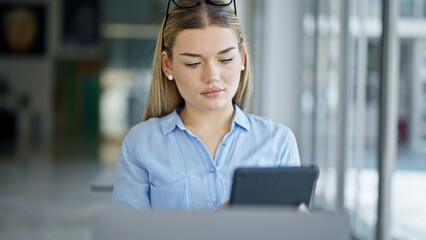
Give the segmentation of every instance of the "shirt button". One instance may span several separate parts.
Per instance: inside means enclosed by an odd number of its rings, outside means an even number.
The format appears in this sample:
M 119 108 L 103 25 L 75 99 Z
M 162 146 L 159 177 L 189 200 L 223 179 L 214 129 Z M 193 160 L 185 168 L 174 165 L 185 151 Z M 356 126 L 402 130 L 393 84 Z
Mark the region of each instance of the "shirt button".
M 215 207 L 219 207 L 220 205 L 221 204 L 217 201 L 215 201 L 214 204 Z
M 224 141 L 221 143 L 225 146 L 228 144 L 226 143 L 228 142 Z
M 215 171 L 215 168 L 212 167 L 208 170 L 212 173 Z

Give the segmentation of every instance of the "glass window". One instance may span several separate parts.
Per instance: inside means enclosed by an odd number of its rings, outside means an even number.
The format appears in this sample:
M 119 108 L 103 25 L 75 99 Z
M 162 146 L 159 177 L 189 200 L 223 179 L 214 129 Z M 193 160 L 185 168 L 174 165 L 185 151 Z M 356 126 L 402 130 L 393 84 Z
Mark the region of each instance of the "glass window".
M 380 0 L 354 0 L 350 14 L 350 39 L 348 55 L 351 72 L 349 78 L 349 91 L 347 111 L 347 132 L 348 136 L 347 165 L 345 180 L 345 205 L 350 217 L 354 239 L 376 239 L 376 232 L 378 197 L 378 151 L 380 96 L 381 29 L 361 29 L 374 23 L 381 22 L 382 5 Z M 301 153 L 312 158 L 320 167 L 322 171 L 316 194 L 316 204 L 322 207 L 332 207 L 336 202 L 335 176 L 336 164 L 336 150 L 329 146 L 336 139 L 337 111 L 331 100 L 335 94 L 339 95 L 341 81 L 335 80 L 342 60 L 334 51 L 339 49 L 336 39 L 342 36 L 340 31 L 333 32 L 333 18 L 340 19 L 340 13 L 335 11 L 343 1 L 318 1 L 319 17 L 315 19 L 311 3 L 315 0 L 306 0 L 304 22 L 305 44 L 304 79 L 302 99 L 302 121 L 304 132 L 302 136 L 309 140 L 301 140 L 310 144 L 301 144 Z M 398 129 L 398 154 L 392 186 L 392 230 L 391 234 L 393 239 L 426 239 L 426 231 L 422 225 L 426 215 L 426 206 L 421 202 L 426 196 L 422 190 L 426 178 L 426 41 L 419 39 L 403 39 L 401 36 L 399 90 Z M 407 18 L 426 16 L 426 0 L 400 0 L 400 16 Z M 311 25 L 318 26 L 318 36 L 313 34 Z
M 315 1 L 309 0 L 305 0 L 304 29 L 304 41 L 305 53 L 303 79 L 302 108 L 303 120 L 302 142 L 308 144 L 299 144 L 302 158 L 308 158 L 314 163 L 318 164 L 321 170 L 321 175 L 317 185 L 316 191 L 315 204 L 324 208 L 333 209 L 336 203 L 336 193 L 337 189 L 336 172 L 336 140 L 338 133 L 337 129 L 338 125 L 338 111 L 339 81 L 340 56 L 339 52 L 340 44 L 340 31 L 339 24 L 341 5 L 341 0 L 323 1 L 318 1 L 318 20 L 315 19 L 315 9 L 311 8 L 315 5 Z M 315 37 L 315 25 L 319 28 Z
M 426 18 L 426 0 L 423 0 L 423 18 Z
M 393 194 L 392 205 L 392 220 L 393 224 L 392 231 L 392 239 L 426 239 L 426 231 L 422 223 L 425 219 L 426 213 L 426 207 L 422 201 L 426 198 L 425 191 L 419 190 L 424 188 L 424 182 L 426 182 L 426 83 L 426 41 L 413 39 L 415 40 L 401 40 L 400 60 L 399 61 L 401 66 L 399 98 L 400 98 L 398 131 L 399 135 L 398 140 L 398 156 L 394 176 L 392 190 Z
M 382 9 L 382 1 L 380 0 L 363 0 L 367 6 L 365 10 L 366 10 L 367 16 L 370 18 L 380 18 Z M 357 2 L 356 5 L 360 5 L 360 1 L 355 1 Z M 362 7 L 362 5 L 361 5 L 358 7 Z
M 380 21 L 381 11 L 381 2 L 377 0 L 366 0 L 364 1 L 354 1 L 354 7 L 351 11 L 351 22 L 349 52 L 351 75 L 349 81 L 349 91 L 347 111 L 348 159 L 345 181 L 345 206 L 350 216 L 353 233 L 356 239 L 375 239 L 377 216 L 378 190 L 377 158 L 378 146 L 379 87 L 380 81 L 379 67 L 380 53 L 380 40 L 376 36 L 380 36 L 379 32 L 360 31 L 360 28 L 369 25 L 371 21 Z M 310 147 L 314 161 L 320 166 L 322 172 L 318 184 L 316 194 L 316 204 L 323 208 L 332 208 L 336 205 L 337 191 L 336 187 L 337 153 L 336 144 L 339 134 L 338 106 L 341 82 L 339 72 L 342 66 L 341 61 L 340 46 L 342 33 L 335 23 L 341 24 L 341 5 L 344 1 L 318 1 L 319 14 L 318 19 L 314 19 L 318 27 L 318 34 L 314 40 L 310 34 L 309 24 L 304 24 L 305 30 L 305 51 L 311 49 L 314 53 L 312 58 L 305 59 L 304 72 L 304 89 L 302 98 L 303 116 L 302 120 L 304 125 L 303 129 L 310 129 L 303 136 L 312 139 Z M 308 12 L 304 19 L 308 23 L 312 13 Z M 306 145 L 300 145 L 301 152 L 306 151 Z M 305 57 L 311 56 L 305 52 Z
M 400 3 L 400 16 L 403 17 L 415 17 L 415 4 L 414 0 L 401 0 Z

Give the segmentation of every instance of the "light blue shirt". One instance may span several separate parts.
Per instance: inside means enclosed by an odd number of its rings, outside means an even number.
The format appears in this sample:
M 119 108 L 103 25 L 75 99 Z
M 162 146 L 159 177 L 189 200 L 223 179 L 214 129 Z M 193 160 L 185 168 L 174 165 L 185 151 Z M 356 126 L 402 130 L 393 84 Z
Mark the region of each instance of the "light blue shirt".
M 116 176 L 113 194 L 113 206 L 120 207 L 149 208 L 156 209 L 160 208 L 194 210 L 192 209 L 214 210 L 230 199 L 233 171 L 239 167 L 265 167 L 300 166 L 299 154 L 295 137 L 291 130 L 287 127 L 267 119 L 244 113 L 239 107 L 235 105 L 235 111 L 230 132 L 225 135 L 218 147 L 213 159 L 202 141 L 185 127 L 176 110 L 169 115 L 159 118 L 152 118 L 138 124 L 131 129 L 123 141 L 120 155 L 116 167 Z

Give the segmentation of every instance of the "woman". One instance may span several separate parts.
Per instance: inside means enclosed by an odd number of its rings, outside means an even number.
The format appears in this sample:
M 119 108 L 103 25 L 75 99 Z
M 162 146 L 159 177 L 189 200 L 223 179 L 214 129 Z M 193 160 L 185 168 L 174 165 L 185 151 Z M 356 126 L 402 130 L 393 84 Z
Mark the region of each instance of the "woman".
M 121 153 L 117 163 L 116 174 L 113 196 L 113 205 L 143 208 L 214 209 L 226 203 L 229 198 L 233 172 L 237 167 L 272 166 L 300 166 L 299 155 L 295 138 L 290 129 L 271 120 L 244 113 L 241 109 L 247 105 L 251 82 L 249 58 L 243 33 L 235 11 L 228 5 L 235 1 L 202 0 L 198 1 L 184 0 L 179 2 L 171 1 L 177 6 L 168 13 L 158 37 L 153 66 L 152 83 L 142 122 L 133 127 L 123 141 Z

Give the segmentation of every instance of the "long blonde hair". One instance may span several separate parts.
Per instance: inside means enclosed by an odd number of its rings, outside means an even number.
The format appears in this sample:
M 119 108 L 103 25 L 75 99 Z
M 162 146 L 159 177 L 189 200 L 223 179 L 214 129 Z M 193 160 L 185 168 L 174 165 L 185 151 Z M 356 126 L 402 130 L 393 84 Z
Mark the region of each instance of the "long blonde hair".
M 145 109 L 143 121 L 153 117 L 161 117 L 169 114 L 177 107 L 184 107 L 184 101 L 177 88 L 175 81 L 169 81 L 163 73 L 161 63 L 161 57 L 162 51 L 165 51 L 170 59 L 172 58 L 172 50 L 177 36 L 182 30 L 189 29 L 206 28 L 211 25 L 215 25 L 232 29 L 237 35 L 240 54 L 242 51 L 245 40 L 240 23 L 232 8 L 228 6 L 225 7 L 206 4 L 204 0 L 200 0 L 200 5 L 190 8 L 175 8 L 169 12 L 168 18 L 164 29 L 160 30 L 157 41 L 155 53 L 153 61 L 152 80 L 151 87 Z M 236 93 L 233 98 L 233 103 L 244 109 L 247 105 L 251 89 L 251 71 L 249 54 L 246 48 L 245 63 L 245 70 L 241 72 L 239 85 Z M 182 0 L 178 2 L 184 4 L 189 0 Z

